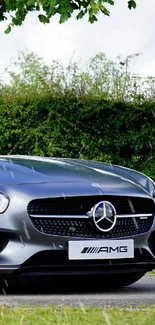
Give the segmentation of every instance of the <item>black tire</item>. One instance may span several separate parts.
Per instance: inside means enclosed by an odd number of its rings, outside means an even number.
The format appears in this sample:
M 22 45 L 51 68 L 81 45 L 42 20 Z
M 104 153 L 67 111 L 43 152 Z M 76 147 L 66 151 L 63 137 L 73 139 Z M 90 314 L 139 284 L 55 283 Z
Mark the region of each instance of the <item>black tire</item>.
M 47 293 L 59 290 L 66 292 L 102 292 L 105 290 L 111 290 L 118 289 L 130 285 L 134 283 L 143 277 L 147 272 L 137 272 L 135 273 L 126 273 L 114 274 L 90 275 L 81 276 L 77 278 L 74 276 L 65 278 L 65 281 L 63 281 L 63 277 L 59 277 L 61 281 L 55 282 L 52 276 L 50 282 L 49 280 L 50 286 L 45 280 L 45 286 L 44 283 L 44 277 L 40 282 L 38 277 L 33 276 L 27 277 L 29 278 L 17 275 L 10 275 L 0 278 L 0 294 L 7 294 L 11 292 L 20 293 L 20 292 L 29 293 L 41 292 L 45 291 Z
M 20 293 L 20 291 L 22 291 L 24 287 L 26 288 L 30 288 L 26 285 L 28 284 L 26 283 L 24 278 L 22 282 L 21 279 L 21 278 L 14 274 L 9 274 L 11 275 L 0 276 L 0 294 L 8 294 L 13 292 L 14 293 Z
M 105 275 L 105 280 L 102 287 L 104 290 L 104 288 L 115 289 L 130 285 L 136 282 L 143 277 L 146 273 L 147 272 L 137 272 L 135 273 L 128 273 L 114 274 L 106 276 Z M 102 280 L 103 282 L 103 279 Z

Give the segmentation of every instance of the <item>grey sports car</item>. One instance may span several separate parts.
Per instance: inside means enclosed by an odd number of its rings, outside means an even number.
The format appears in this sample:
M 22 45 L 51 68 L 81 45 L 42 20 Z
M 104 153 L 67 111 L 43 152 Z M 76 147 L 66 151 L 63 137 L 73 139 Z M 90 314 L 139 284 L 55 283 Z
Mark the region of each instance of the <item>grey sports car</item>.
M 12 274 L 37 275 L 87 275 L 92 277 L 96 275 L 100 276 L 105 274 L 104 280 L 107 275 L 109 285 L 122 286 L 131 284 L 143 276 L 147 271 L 155 268 L 155 205 L 154 201 L 155 191 L 155 184 L 150 178 L 134 170 L 115 165 L 91 161 L 71 159 L 47 158 L 27 156 L 0 156 L 0 273 L 2 277 Z M 105 285 L 104 281 L 100 285 Z

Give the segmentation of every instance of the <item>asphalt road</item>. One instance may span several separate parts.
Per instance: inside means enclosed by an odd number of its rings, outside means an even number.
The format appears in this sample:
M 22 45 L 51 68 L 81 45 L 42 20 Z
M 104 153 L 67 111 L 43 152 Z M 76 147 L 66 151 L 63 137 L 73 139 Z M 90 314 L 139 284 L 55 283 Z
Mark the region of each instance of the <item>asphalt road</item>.
M 132 307 L 134 308 L 141 305 L 146 306 L 151 305 L 155 305 L 155 275 L 147 275 L 140 280 L 134 284 L 124 288 L 117 290 L 106 291 L 98 292 L 90 289 L 86 291 L 84 284 L 78 286 L 78 293 L 73 290 L 69 292 L 65 289 L 58 288 L 53 292 L 49 291 L 47 287 L 44 287 L 44 290 L 32 286 L 30 292 L 24 289 L 20 290 L 16 290 L 12 293 L 8 290 L 3 288 L 0 297 L 0 305 L 6 305 L 4 306 L 14 307 L 24 305 L 32 306 L 39 305 L 43 306 L 54 305 L 67 305 L 78 306 L 82 307 L 87 305 L 100 306 L 114 306 L 130 308 Z

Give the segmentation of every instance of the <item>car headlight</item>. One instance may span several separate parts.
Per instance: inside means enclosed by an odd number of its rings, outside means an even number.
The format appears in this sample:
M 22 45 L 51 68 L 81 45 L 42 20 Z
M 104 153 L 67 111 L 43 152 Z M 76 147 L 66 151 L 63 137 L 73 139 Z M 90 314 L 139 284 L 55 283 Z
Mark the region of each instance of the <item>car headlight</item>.
M 0 214 L 5 212 L 8 207 L 9 203 L 9 199 L 6 195 L 2 194 L 0 194 Z

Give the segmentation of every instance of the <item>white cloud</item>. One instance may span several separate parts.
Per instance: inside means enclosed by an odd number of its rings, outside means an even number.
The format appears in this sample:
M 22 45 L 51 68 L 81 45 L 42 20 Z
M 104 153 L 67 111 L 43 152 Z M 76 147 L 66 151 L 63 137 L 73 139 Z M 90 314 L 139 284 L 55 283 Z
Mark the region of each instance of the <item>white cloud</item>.
M 17 56 L 18 52 L 26 49 L 37 52 L 41 57 L 42 55 L 47 63 L 51 63 L 53 59 L 58 59 L 67 64 L 73 53 L 76 58 L 81 58 L 85 60 L 99 52 L 104 52 L 110 59 L 114 59 L 120 54 L 124 57 L 130 54 L 139 53 L 143 54 L 132 63 L 132 72 L 138 72 L 145 75 L 151 74 L 155 74 L 155 47 L 154 24 L 155 0 L 149 0 L 149 7 L 147 0 L 137 0 L 137 9 L 129 11 L 127 7 L 127 1 L 123 1 L 117 0 L 115 6 L 111 8 L 111 16 L 107 17 L 101 14 L 98 22 L 91 25 L 85 18 L 78 22 L 73 18 L 63 25 L 59 25 L 57 17 L 54 17 L 49 25 L 43 25 L 39 22 L 35 13 L 31 14 L 27 17 L 26 21 L 22 27 L 17 27 L 12 30 L 11 34 L 6 35 L 2 32 L 6 27 L 6 23 L 0 23 L 0 74 L 8 64 L 11 57 Z

